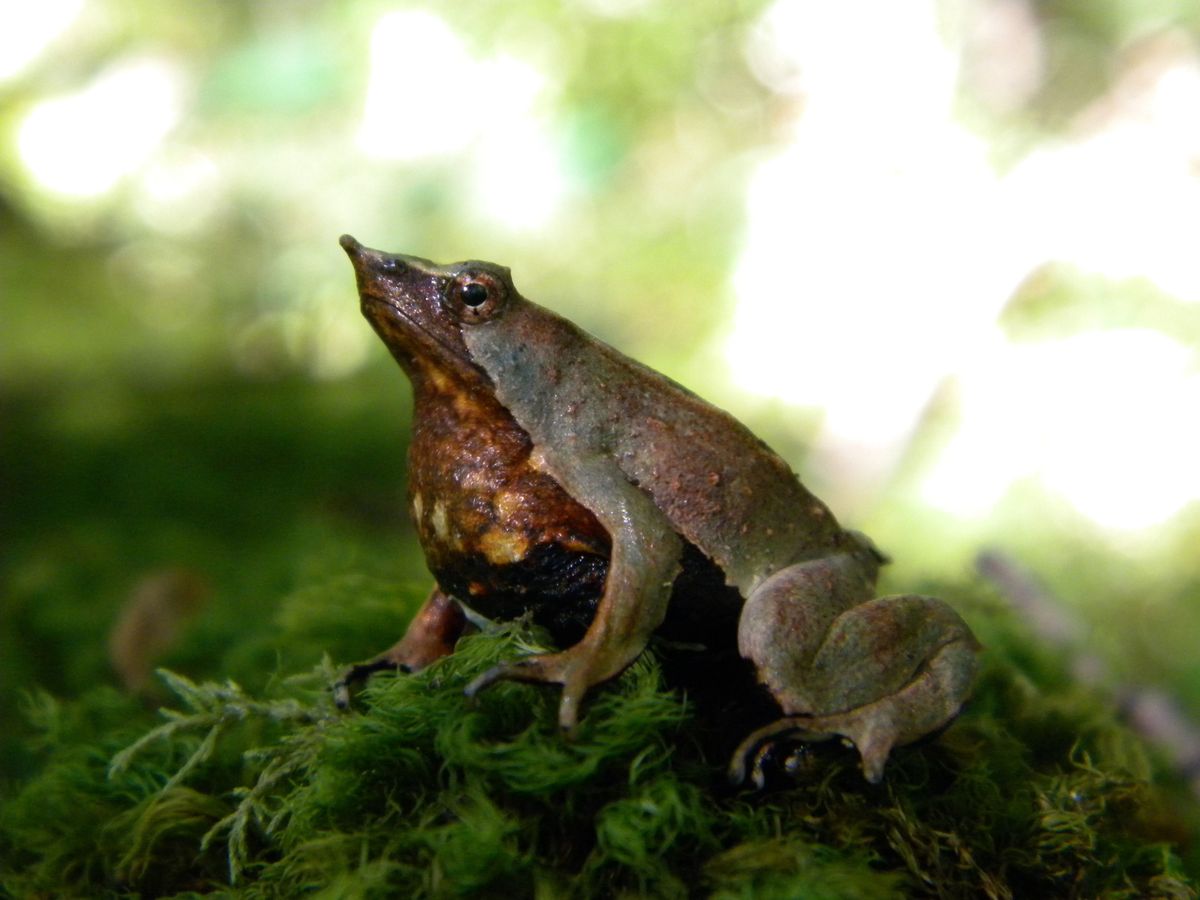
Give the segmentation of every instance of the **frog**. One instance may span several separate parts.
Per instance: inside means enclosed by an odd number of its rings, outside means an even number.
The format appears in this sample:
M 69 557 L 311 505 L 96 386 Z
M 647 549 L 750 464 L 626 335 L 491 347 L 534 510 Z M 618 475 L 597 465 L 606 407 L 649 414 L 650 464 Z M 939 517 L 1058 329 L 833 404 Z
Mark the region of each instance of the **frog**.
M 744 738 L 728 763 L 731 781 L 761 780 L 758 765 L 773 748 L 838 739 L 855 749 L 866 781 L 879 783 L 891 750 L 943 730 L 962 710 L 977 674 L 980 646 L 963 618 L 941 599 L 917 594 L 874 596 L 878 572 L 887 559 L 863 534 L 841 526 L 828 507 L 805 488 L 787 463 L 735 417 L 517 292 L 509 268 L 476 259 L 441 266 L 425 258 L 370 249 L 346 234 L 339 240 L 355 271 L 361 311 L 407 376 L 413 388 L 412 436 L 408 452 L 408 506 L 435 586 L 399 642 L 375 658 L 351 668 L 337 685 L 339 704 L 347 702 L 349 686 L 382 669 L 419 671 L 453 651 L 459 637 L 488 622 L 528 616 L 548 629 L 561 649 L 505 660 L 475 677 L 464 690 L 470 698 L 503 679 L 560 686 L 557 723 L 568 737 L 577 731 L 585 694 L 630 667 L 657 634 L 704 643 L 730 642 L 776 705 L 773 719 Z

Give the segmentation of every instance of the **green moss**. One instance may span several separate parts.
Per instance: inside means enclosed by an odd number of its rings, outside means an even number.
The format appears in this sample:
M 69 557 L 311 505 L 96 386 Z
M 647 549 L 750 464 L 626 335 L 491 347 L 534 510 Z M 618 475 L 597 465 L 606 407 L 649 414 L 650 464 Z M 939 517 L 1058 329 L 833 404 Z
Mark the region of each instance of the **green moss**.
M 327 687 L 335 670 L 328 662 L 300 678 L 276 678 L 256 696 L 231 683 L 198 683 L 164 672 L 178 707 L 157 724 L 115 691 L 97 690 L 66 706 L 41 697 L 30 708 L 43 736 L 44 765 L 0 810 L 1 884 L 11 895 L 313 896 L 788 897 L 989 896 L 1196 897 L 1175 850 L 1195 822 L 1194 810 L 1156 785 L 1153 760 L 1139 740 L 1114 719 L 1106 699 L 1080 687 L 998 607 L 979 600 L 966 611 L 988 648 L 977 695 L 965 714 L 939 737 L 895 753 L 882 786 L 865 783 L 849 750 L 819 745 L 801 756 L 795 782 L 767 793 L 735 792 L 720 783 L 729 739 L 725 708 L 668 686 L 672 647 L 658 647 L 590 699 L 577 740 L 563 740 L 555 724 L 556 694 L 548 688 L 504 682 L 469 703 L 461 694 L 468 679 L 495 661 L 539 649 L 541 637 L 521 623 L 463 640 L 457 653 L 416 676 L 376 676 L 348 715 L 333 708 Z M 306 608 L 317 615 L 348 586 L 340 575 L 282 604 L 284 630 L 310 631 Z

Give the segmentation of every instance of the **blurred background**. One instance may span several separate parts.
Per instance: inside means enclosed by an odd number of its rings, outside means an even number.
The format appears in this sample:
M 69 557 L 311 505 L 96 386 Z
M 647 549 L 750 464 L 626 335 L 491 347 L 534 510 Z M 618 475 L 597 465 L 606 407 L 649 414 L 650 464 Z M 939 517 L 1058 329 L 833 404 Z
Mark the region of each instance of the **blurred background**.
M 868 532 L 897 560 L 889 579 L 969 579 L 979 550 L 999 551 L 1032 572 L 1059 609 L 1059 632 L 1103 659 L 1113 679 L 1156 685 L 1193 717 L 1200 712 L 1200 9 L 1195 0 L 871 0 L 851 5 L 810 0 L 527 0 L 438 3 L 46 0 L 0 8 L 0 644 L 0 754 L 9 777 L 30 765 L 17 706 L 34 685 L 68 696 L 102 683 L 144 684 L 160 644 L 173 666 L 194 676 L 254 678 L 372 654 L 404 625 L 388 585 L 426 579 L 403 506 L 408 384 L 363 320 L 338 235 L 442 261 L 481 257 L 511 266 L 519 290 L 734 412 L 784 455 L 845 522 Z M 307 585 L 339 580 L 376 614 L 297 616 Z

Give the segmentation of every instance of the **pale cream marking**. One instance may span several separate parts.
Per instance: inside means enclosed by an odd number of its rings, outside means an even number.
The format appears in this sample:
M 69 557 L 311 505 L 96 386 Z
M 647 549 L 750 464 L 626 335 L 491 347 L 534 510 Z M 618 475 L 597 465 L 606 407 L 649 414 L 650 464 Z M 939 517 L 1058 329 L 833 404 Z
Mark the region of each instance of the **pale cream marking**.
M 524 558 L 529 548 L 529 542 L 527 538 L 520 534 L 497 529 L 491 529 L 483 534 L 479 541 L 479 547 L 489 562 L 498 565 L 509 564 L 517 562 Z
M 507 522 L 513 518 L 523 505 L 523 498 L 519 493 L 511 491 L 499 491 L 492 500 L 498 520 L 502 522 Z
M 461 391 L 454 394 L 452 399 L 452 403 L 455 410 L 460 416 L 466 417 L 481 416 L 483 411 L 479 403 L 466 393 Z
M 440 540 L 445 541 L 449 536 L 449 531 L 446 508 L 443 502 L 437 501 L 434 505 L 430 521 L 435 534 Z
M 478 469 L 471 469 L 461 477 L 461 485 L 464 489 L 474 491 L 485 491 L 490 487 L 488 475 L 485 471 Z
M 438 392 L 444 393 L 449 392 L 451 385 L 451 379 L 443 370 L 431 365 L 428 369 L 428 376 L 431 383 Z

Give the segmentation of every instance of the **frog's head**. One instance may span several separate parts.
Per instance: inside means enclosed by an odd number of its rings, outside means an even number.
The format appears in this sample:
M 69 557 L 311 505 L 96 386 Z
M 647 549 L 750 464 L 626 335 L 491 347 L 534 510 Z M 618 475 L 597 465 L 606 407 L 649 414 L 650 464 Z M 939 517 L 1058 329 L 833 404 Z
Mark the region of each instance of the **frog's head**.
M 441 266 L 421 258 L 383 252 L 365 247 L 348 234 L 339 240 L 354 265 L 363 313 L 411 378 L 433 369 L 471 381 L 486 377 L 482 369 L 475 363 L 464 339 L 463 328 L 498 319 L 519 298 L 507 268 L 486 262 L 470 261 Z

